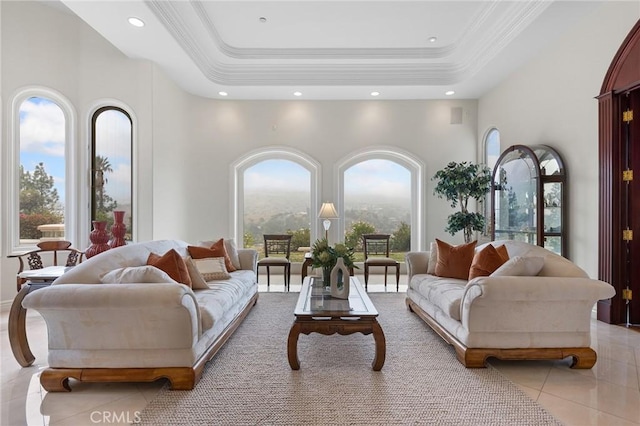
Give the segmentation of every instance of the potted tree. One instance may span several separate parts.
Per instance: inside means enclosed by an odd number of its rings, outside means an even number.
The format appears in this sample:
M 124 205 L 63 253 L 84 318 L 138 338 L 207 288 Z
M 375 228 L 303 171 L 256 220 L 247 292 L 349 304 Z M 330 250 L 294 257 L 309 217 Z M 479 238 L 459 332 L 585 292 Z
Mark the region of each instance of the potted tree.
M 485 218 L 483 214 L 476 212 L 469 212 L 468 207 L 469 199 L 479 200 L 483 198 L 490 188 L 491 180 L 491 172 L 489 168 L 483 165 L 474 164 L 467 162 L 458 163 L 450 162 L 444 169 L 440 170 L 433 176 L 432 180 L 437 180 L 437 184 L 434 190 L 434 194 L 449 201 L 453 209 L 460 205 L 460 211 L 448 216 L 448 226 L 444 229 L 452 235 L 459 231 L 463 230 L 465 243 L 471 242 L 473 232 L 484 230 Z

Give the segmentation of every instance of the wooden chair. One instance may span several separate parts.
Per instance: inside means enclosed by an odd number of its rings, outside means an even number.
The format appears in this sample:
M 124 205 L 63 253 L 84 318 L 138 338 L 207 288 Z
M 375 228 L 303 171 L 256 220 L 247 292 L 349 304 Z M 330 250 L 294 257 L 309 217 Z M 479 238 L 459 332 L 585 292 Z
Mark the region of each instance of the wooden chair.
M 82 262 L 83 252 L 71 247 L 71 242 L 67 241 L 44 241 L 37 244 L 37 249 L 27 251 L 14 254 L 7 256 L 10 258 L 18 258 L 19 262 L 19 269 L 17 273 L 17 290 L 20 291 L 21 287 L 27 280 L 19 276 L 25 269 L 25 258 L 30 270 L 35 270 L 44 268 L 44 264 L 41 255 L 43 253 L 52 253 L 52 266 L 58 266 L 58 252 L 63 252 L 67 253 L 66 262 L 63 266 L 74 266 Z
M 400 265 L 398 261 L 389 257 L 390 251 L 390 234 L 363 234 L 364 263 L 365 289 L 367 289 L 370 267 L 385 267 L 385 274 L 384 283 L 386 289 L 387 281 L 387 273 L 389 267 L 396 267 L 396 274 L 397 292 L 399 289 Z
M 285 234 L 264 234 L 264 247 L 265 257 L 257 262 L 258 276 L 260 266 L 265 266 L 267 270 L 267 286 L 270 287 L 270 267 L 284 267 L 284 275 L 285 289 L 289 291 L 291 265 L 290 258 L 291 240 L 293 235 Z

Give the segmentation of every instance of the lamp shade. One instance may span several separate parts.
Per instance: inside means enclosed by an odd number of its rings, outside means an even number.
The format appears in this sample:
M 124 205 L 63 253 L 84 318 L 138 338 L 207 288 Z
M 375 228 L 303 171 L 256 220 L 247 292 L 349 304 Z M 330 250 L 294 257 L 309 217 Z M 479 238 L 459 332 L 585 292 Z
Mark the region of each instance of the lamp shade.
M 336 219 L 338 218 L 338 214 L 333 204 L 334 203 L 323 203 L 319 212 L 318 217 L 321 219 Z

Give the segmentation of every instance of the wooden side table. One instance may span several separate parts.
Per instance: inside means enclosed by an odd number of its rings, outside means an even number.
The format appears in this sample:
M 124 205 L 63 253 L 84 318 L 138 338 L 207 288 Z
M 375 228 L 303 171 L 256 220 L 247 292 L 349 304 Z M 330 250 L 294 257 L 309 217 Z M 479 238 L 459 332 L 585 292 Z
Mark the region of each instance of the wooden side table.
M 304 261 L 302 265 L 301 274 L 301 283 L 304 282 L 304 278 L 308 275 L 308 269 L 312 264 L 312 253 L 310 252 L 306 252 L 304 256 Z
M 57 278 L 65 272 L 71 267 L 55 266 L 34 270 L 23 271 L 19 277 L 27 280 L 14 299 L 11 306 L 8 321 L 8 331 L 10 344 L 14 357 L 22 367 L 28 367 L 34 362 L 35 358 L 32 353 L 29 346 L 26 334 L 26 318 L 27 310 L 22 306 L 22 302 L 26 295 L 33 291 L 49 286 Z

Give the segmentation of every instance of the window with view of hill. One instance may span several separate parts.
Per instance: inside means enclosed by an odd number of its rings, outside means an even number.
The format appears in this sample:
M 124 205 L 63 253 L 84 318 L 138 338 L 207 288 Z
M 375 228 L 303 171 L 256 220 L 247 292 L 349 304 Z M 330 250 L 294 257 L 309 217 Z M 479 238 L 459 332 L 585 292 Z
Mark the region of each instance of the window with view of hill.
M 125 221 L 127 232 L 124 240 L 132 240 L 133 221 L 132 208 L 133 203 L 132 196 L 132 122 L 128 113 L 119 107 L 108 106 L 98 109 L 92 116 L 92 168 L 91 191 L 91 220 L 107 221 L 109 227 L 114 223 L 113 211 L 120 210 L 125 212 Z
M 344 171 L 344 201 L 345 243 L 358 251 L 362 250 L 361 235 L 368 233 L 382 233 L 391 235 L 391 247 L 393 251 L 400 252 L 409 251 L 411 244 L 411 172 L 405 167 L 393 161 L 384 159 L 370 159 L 357 163 Z
M 66 167 L 65 157 L 66 135 L 66 121 L 64 112 L 58 104 L 51 99 L 33 96 L 24 100 L 19 106 L 19 176 L 19 245 L 33 245 L 43 238 L 65 238 L 65 189 Z
M 311 174 L 307 169 L 293 161 L 281 159 L 268 159 L 259 162 L 244 170 L 243 179 L 244 184 L 243 193 L 243 247 L 259 247 L 263 242 L 263 234 L 285 234 L 289 233 L 293 235 L 291 249 L 293 253 L 300 247 L 310 247 L 310 216 L 311 194 L 310 188 Z

